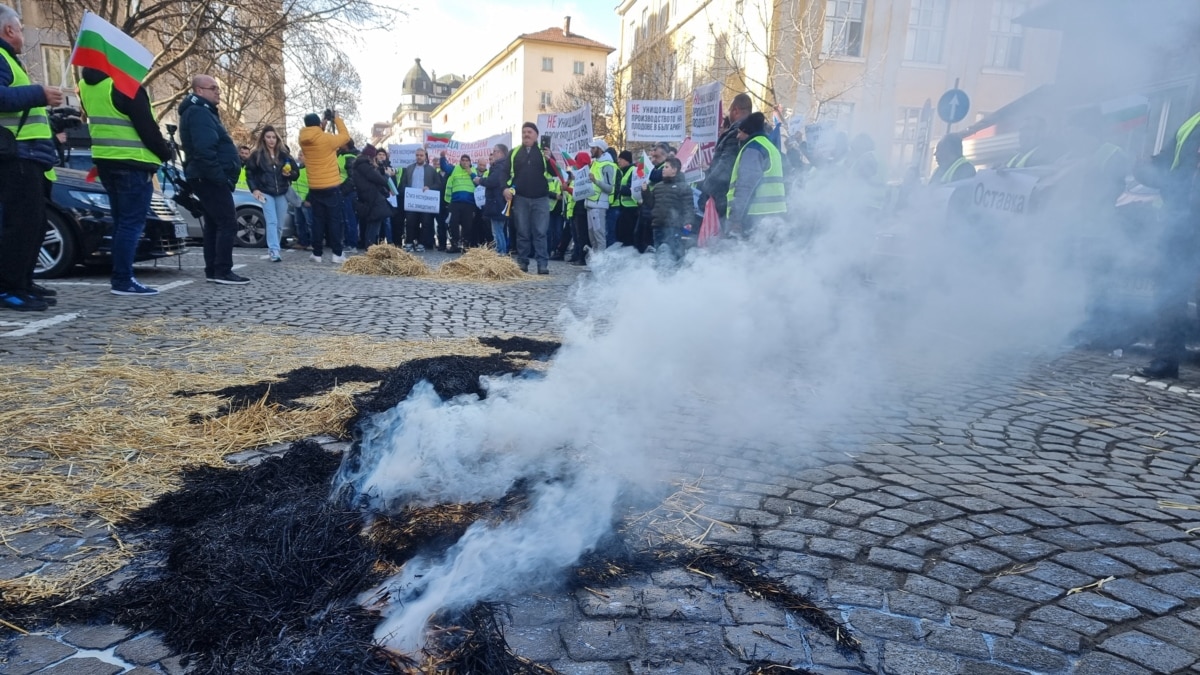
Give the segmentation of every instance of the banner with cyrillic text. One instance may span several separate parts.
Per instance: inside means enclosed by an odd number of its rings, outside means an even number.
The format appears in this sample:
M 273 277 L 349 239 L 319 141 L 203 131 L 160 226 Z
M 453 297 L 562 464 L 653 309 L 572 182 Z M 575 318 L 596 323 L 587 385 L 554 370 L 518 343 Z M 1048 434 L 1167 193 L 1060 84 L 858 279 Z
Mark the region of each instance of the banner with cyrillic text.
M 694 170 L 706 169 L 711 163 L 719 137 L 722 118 L 722 104 L 721 100 L 722 86 L 718 81 L 695 88 L 693 92 L 692 123 L 691 138 L 698 146 L 695 158 L 690 168 Z
M 440 210 L 440 193 L 436 190 L 431 189 L 427 190 L 415 188 L 406 188 L 404 196 L 404 209 L 406 212 L 421 213 L 428 213 L 437 214 Z
M 632 100 L 627 102 L 626 119 L 626 137 L 629 142 L 678 142 L 683 140 L 686 134 L 685 119 L 685 100 Z
M 538 114 L 537 123 L 541 134 L 550 136 L 552 155 L 557 157 L 560 151 L 572 156 L 581 151 L 588 151 L 593 136 L 592 112 L 589 103 L 584 103 L 582 107 L 569 113 Z
M 416 162 L 416 153 L 423 145 L 419 143 L 411 143 L 407 144 L 389 144 L 388 149 L 388 153 L 389 159 L 393 167 L 400 169 L 408 166 Z

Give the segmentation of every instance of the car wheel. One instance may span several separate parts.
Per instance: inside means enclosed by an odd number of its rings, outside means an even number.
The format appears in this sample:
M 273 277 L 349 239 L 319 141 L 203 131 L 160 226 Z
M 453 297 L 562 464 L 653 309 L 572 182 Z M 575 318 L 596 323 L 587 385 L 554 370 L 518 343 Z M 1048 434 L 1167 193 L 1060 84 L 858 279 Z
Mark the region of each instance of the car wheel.
M 265 247 L 265 221 L 262 210 L 254 207 L 242 207 L 237 210 L 237 228 L 235 242 L 237 246 L 246 247 Z
M 47 228 L 34 271 L 34 276 L 40 278 L 56 278 L 66 275 L 75 264 L 78 247 L 74 231 L 63 217 L 54 211 L 47 210 Z

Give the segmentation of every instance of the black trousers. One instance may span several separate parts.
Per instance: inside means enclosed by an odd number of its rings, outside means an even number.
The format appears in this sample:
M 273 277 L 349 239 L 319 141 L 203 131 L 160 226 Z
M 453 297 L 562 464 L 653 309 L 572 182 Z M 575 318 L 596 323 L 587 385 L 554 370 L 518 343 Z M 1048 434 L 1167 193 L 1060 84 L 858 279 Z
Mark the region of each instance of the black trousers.
M 46 206 L 50 184 L 44 175 L 47 168 L 37 162 L 23 159 L 0 161 L 0 215 L 3 219 L 0 229 L 0 292 L 27 291 L 32 283 L 32 276 L 47 229 Z
M 201 205 L 203 213 L 203 247 L 206 278 L 219 278 L 232 273 L 232 249 L 237 228 L 236 213 L 233 200 L 233 191 L 231 185 L 200 180 L 192 180 L 190 184 Z
M 420 244 L 427 249 L 434 248 L 434 232 L 435 218 L 433 213 L 406 212 L 405 221 L 405 243 Z
M 616 237 L 618 241 L 624 246 L 637 246 L 637 231 L 640 218 L 641 209 L 637 206 L 630 207 L 622 207 L 618 217 Z
M 1197 290 L 1197 278 L 1200 274 L 1200 234 L 1195 233 L 1195 220 L 1200 215 L 1185 208 L 1169 209 L 1165 218 L 1168 222 L 1167 229 L 1160 244 L 1160 257 L 1155 275 L 1157 327 L 1155 336 L 1154 357 L 1178 364 L 1186 355 L 1186 340 L 1194 325 L 1189 316 L 1188 307 Z
M 327 243 L 333 255 L 341 255 L 343 251 L 343 236 L 345 228 L 345 209 L 343 203 L 343 195 L 339 185 L 331 188 L 311 189 L 307 199 L 311 205 L 313 218 L 311 224 L 312 254 L 319 257 L 323 254 L 323 246 Z
M 450 214 L 448 224 L 450 248 L 463 246 L 463 235 L 470 232 L 474 222 L 476 209 L 474 203 L 456 202 L 451 202 L 449 206 Z M 443 246 L 447 243 L 444 236 L 439 245 Z
M 590 240 L 586 213 L 586 209 L 583 203 L 576 203 L 573 219 L 574 231 L 573 235 L 574 241 L 574 245 L 571 262 L 586 262 L 585 258 L 584 247 Z

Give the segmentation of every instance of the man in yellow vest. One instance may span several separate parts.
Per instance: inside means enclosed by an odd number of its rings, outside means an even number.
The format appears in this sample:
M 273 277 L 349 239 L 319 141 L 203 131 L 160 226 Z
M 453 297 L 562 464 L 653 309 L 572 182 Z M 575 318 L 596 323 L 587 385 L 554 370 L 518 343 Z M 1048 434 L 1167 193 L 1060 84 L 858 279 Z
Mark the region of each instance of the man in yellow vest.
M 1190 324 L 1188 308 L 1197 288 L 1197 278 L 1200 274 L 1200 227 L 1196 224 L 1200 218 L 1200 112 L 1184 123 L 1164 147 L 1161 153 L 1152 159 L 1151 167 L 1137 173 L 1142 182 L 1159 188 L 1163 202 L 1163 220 L 1166 226 L 1161 240 L 1156 287 L 1160 331 L 1155 338 L 1154 359 L 1140 374 L 1154 379 L 1175 378 L 1179 377 L 1179 365 L 1186 353 L 1186 338 Z
M 608 145 L 603 139 L 597 138 L 592 141 L 590 148 L 592 159 L 590 166 L 590 176 L 595 189 L 585 201 L 591 249 L 596 254 L 608 247 L 608 212 L 613 203 L 611 198 L 617 184 L 617 165 L 611 158 Z
M 635 246 L 637 242 L 636 238 L 638 221 L 640 216 L 639 205 L 633 194 L 633 182 L 636 172 L 636 168 L 633 164 L 633 155 L 629 150 L 625 150 L 618 154 L 618 165 L 620 169 L 619 185 L 614 197 L 620 210 L 617 223 L 616 239 L 624 246 Z
M 111 245 L 113 269 L 111 279 L 111 294 L 124 296 L 157 295 L 157 290 L 140 284 L 133 276 L 134 255 L 145 225 L 153 193 L 153 176 L 161 164 L 171 159 L 172 151 L 157 124 L 146 89 L 139 87 L 133 99 L 114 89 L 114 82 L 108 75 L 95 69 L 84 68 L 79 86 L 81 102 L 87 117 L 92 144 L 92 156 L 101 182 L 109 196 L 114 226 Z
M 46 228 L 45 203 L 51 188 L 45 173 L 57 162 L 46 106 L 60 106 L 65 98 L 59 88 L 33 84 L 18 58 L 25 46 L 21 17 L 8 6 L 0 5 L 0 219 L 0 307 L 18 311 L 44 311 L 55 302 L 55 292 L 33 283 L 32 277 Z
M 764 219 L 783 216 L 787 210 L 782 158 L 778 150 L 765 136 L 765 116 L 757 111 L 741 122 L 738 132 L 740 147 L 733 165 L 730 186 L 727 196 L 727 228 L 729 233 L 738 236 L 750 234 Z
M 935 149 L 935 158 L 937 166 L 930 178 L 929 185 L 943 185 L 973 177 L 976 173 L 975 167 L 963 155 L 962 137 L 958 134 L 948 134 L 939 141 Z

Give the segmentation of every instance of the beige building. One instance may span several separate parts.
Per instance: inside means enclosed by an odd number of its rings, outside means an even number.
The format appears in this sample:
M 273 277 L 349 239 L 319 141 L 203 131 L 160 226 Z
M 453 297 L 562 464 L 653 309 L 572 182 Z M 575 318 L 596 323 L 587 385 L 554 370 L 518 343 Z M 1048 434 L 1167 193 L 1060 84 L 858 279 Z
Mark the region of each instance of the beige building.
M 724 81 L 726 104 L 738 90 L 750 93 L 758 109 L 767 111 L 776 104 L 805 121 L 830 121 L 851 136 L 866 132 L 875 142 L 878 156 L 888 163 L 894 179 L 915 163 L 928 168 L 930 150 L 921 151 L 925 128 L 934 143 L 948 128 L 937 116 L 922 126 L 922 109 L 927 100 L 933 104 L 956 83 L 970 98 L 969 114 L 953 128 L 959 130 L 1055 78 L 1060 37 L 1056 32 L 1025 27 L 1013 21 L 1043 0 L 626 0 L 617 9 L 623 27 L 618 75 L 636 97 L 638 82 L 656 83 L 660 94 L 686 99 L 693 86 L 715 80 Z M 674 73 L 673 82 L 661 83 L 655 72 Z M 671 68 L 670 52 L 689 67 Z
M 431 114 L 433 131 L 454 132 L 455 138 L 467 141 L 481 140 L 496 134 L 511 133 L 514 139 L 520 138 L 521 125 L 527 121 L 535 121 L 538 115 L 549 111 L 553 100 L 570 81 L 593 70 L 605 73 L 607 56 L 615 49 L 571 31 L 570 17 L 566 17 L 562 26 L 520 35 L 438 106 Z

